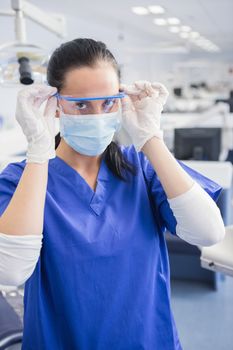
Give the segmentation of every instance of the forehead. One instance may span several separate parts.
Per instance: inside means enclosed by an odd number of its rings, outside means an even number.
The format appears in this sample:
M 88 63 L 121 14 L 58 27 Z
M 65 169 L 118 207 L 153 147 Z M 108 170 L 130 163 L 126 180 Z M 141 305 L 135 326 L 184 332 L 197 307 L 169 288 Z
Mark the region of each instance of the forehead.
M 64 85 L 61 91 L 62 94 L 87 97 L 106 95 L 110 95 L 118 93 L 119 89 L 119 81 L 117 73 L 113 67 L 110 64 L 104 63 L 95 67 L 89 67 L 75 68 L 67 72 L 65 76 Z

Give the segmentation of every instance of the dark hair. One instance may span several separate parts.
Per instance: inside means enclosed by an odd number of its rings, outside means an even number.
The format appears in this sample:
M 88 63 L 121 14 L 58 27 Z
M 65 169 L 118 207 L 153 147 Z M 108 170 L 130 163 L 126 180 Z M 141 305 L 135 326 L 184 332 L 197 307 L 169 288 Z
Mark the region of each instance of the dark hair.
M 105 61 L 111 64 L 116 71 L 116 72 L 120 80 L 120 71 L 116 59 L 103 42 L 85 38 L 78 38 L 63 44 L 54 51 L 48 63 L 47 76 L 47 80 L 50 86 L 56 87 L 60 91 L 64 84 L 65 78 L 65 74 L 69 71 L 75 68 L 87 67 L 95 67 L 98 62 Z M 119 146 L 116 142 L 111 142 L 109 146 L 106 149 L 104 153 L 105 160 L 108 167 L 114 175 L 123 180 L 126 180 L 127 171 L 128 172 L 134 175 L 136 174 L 136 169 L 124 156 Z M 60 134 L 57 134 L 55 141 L 55 148 L 57 148 L 61 139 Z

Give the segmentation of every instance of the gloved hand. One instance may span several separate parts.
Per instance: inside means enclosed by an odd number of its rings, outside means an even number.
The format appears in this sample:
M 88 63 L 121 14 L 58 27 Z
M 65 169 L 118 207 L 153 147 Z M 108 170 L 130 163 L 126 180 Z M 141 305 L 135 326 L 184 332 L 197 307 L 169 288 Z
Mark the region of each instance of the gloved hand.
M 140 151 L 147 141 L 154 136 L 161 139 L 163 138 L 163 133 L 160 128 L 161 112 L 169 94 L 166 88 L 161 83 L 151 83 L 147 81 L 138 81 L 131 85 L 121 85 L 120 89 L 129 95 L 122 100 L 122 124 L 131 138 L 134 145 L 137 151 Z
M 28 143 L 27 157 L 26 162 L 41 163 L 53 158 L 56 156 L 55 149 L 55 114 L 57 106 L 57 101 L 55 97 L 51 97 L 51 95 L 55 94 L 57 90 L 56 88 L 44 85 L 33 85 L 33 86 L 22 89 L 18 94 L 16 110 L 16 119 L 20 125 L 27 139 Z M 41 104 L 48 99 L 44 112 L 44 114 L 40 109 Z

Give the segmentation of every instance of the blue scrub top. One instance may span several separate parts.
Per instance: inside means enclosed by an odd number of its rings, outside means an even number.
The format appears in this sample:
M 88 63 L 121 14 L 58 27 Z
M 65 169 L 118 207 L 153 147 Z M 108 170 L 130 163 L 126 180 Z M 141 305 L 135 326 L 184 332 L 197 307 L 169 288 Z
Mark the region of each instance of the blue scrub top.
M 171 310 L 170 299 L 169 264 L 164 232 L 167 228 L 171 233 L 176 234 L 176 220 L 169 206 L 166 195 L 154 170 L 143 153 L 137 153 L 133 147 L 121 148 L 125 156 L 138 170 L 137 176 L 129 175 L 126 183 L 113 175 L 103 159 L 99 170 L 96 192 L 92 190 L 79 173 L 58 157 L 49 162 L 49 175 L 44 216 L 43 244 L 39 260 L 33 273 L 25 285 L 23 350 L 141 350 L 182 350 Z M 25 165 L 24 161 L 20 163 L 12 163 L 0 174 L 0 214 L 4 211 L 15 190 Z M 201 184 L 215 200 L 221 190 L 218 185 L 185 166 L 181 163 L 194 179 Z

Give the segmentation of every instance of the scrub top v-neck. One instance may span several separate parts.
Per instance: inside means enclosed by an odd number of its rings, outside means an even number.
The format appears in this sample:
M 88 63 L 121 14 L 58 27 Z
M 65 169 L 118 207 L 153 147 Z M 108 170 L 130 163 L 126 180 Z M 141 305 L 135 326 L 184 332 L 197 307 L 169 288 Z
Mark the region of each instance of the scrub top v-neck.
M 161 350 L 177 350 L 181 349 L 170 305 L 169 265 L 164 232 L 165 228 L 176 235 L 176 220 L 169 206 L 166 195 L 156 174 L 144 155 L 135 151 L 134 147 L 122 148 L 125 157 L 137 168 L 137 176 L 127 174 L 127 181 L 120 180 L 110 171 L 104 159 L 101 161 L 95 192 L 79 174 L 59 157 L 49 161 L 49 173 L 44 216 L 43 242 L 40 257 L 33 273 L 25 285 L 23 350 L 110 350 Z M 25 166 L 25 162 L 10 164 L 0 176 L 0 214 L 4 211 L 12 196 Z M 194 178 L 203 179 L 200 175 L 184 166 Z
M 77 195 L 79 199 L 88 205 L 89 205 L 92 210 L 98 215 L 99 215 L 102 209 L 104 204 L 104 200 L 106 192 L 106 187 L 109 180 L 109 171 L 105 162 L 103 158 L 101 161 L 99 171 L 97 176 L 96 185 L 95 189 L 92 189 L 86 181 L 76 170 L 71 167 L 64 161 L 61 158 L 57 157 L 55 159 L 50 161 L 50 166 L 54 168 L 60 175 L 64 177 L 68 180 L 68 178 L 70 182 L 69 184 Z

